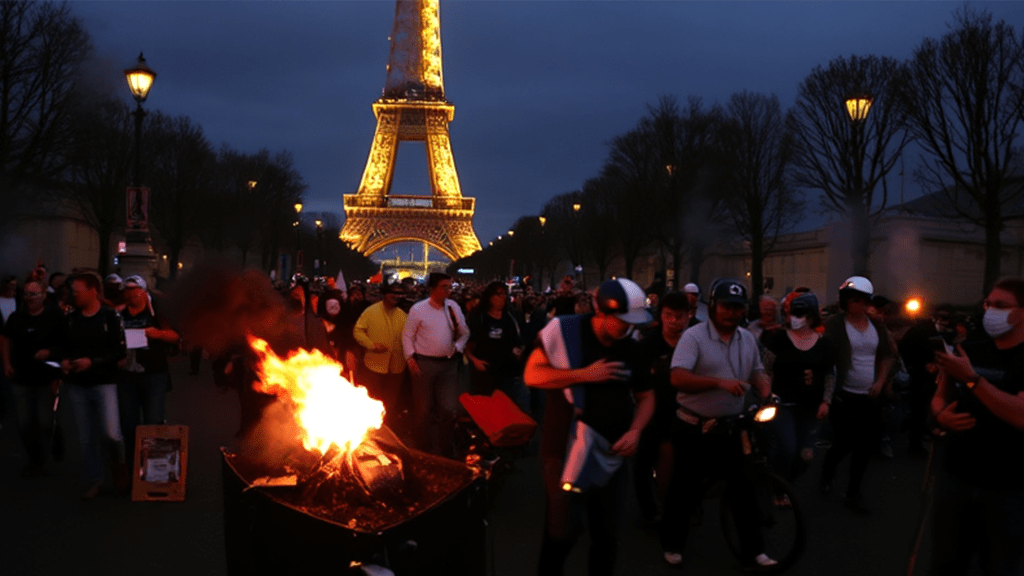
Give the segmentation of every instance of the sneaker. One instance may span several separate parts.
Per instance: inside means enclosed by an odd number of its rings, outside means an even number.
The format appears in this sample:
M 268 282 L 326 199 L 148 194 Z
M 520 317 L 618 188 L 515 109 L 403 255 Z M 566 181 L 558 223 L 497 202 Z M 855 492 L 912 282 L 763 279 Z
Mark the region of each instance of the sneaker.
M 667 551 L 663 553 L 663 558 L 666 563 L 672 566 L 679 566 L 682 562 L 682 557 L 681 553 L 675 552 L 671 552 Z
M 90 500 L 94 498 L 99 494 L 102 483 L 100 482 L 95 482 L 84 492 L 82 493 L 81 498 L 83 500 Z
M 778 564 L 778 562 L 768 556 L 764 552 L 755 557 L 755 561 L 758 566 L 762 568 L 772 567 Z

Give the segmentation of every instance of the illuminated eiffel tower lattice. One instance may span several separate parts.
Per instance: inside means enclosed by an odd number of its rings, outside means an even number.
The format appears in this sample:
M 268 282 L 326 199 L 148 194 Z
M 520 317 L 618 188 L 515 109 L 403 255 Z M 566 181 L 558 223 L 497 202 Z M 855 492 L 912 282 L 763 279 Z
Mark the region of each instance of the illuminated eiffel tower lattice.
M 389 244 L 408 241 L 424 242 L 436 248 L 452 260 L 467 256 L 481 248 L 472 226 L 475 203 L 473 198 L 463 197 L 450 144 L 448 125 L 454 116 L 454 106 L 445 100 L 443 82 L 438 0 L 397 0 L 387 78 L 383 96 L 372 105 L 378 123 L 358 193 L 344 195 L 345 223 L 340 237 L 366 256 Z M 431 195 L 400 195 L 390 194 L 398 145 L 405 141 L 425 141 L 431 190 Z

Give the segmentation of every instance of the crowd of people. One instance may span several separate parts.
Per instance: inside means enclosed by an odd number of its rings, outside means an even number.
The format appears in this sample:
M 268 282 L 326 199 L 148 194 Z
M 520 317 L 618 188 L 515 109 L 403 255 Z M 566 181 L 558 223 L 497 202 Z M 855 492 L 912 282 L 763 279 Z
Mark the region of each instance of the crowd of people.
M 942 476 L 936 498 L 936 574 L 964 574 L 975 554 L 988 574 L 1017 574 L 1024 542 L 1024 477 L 1015 463 L 1024 425 L 1024 280 L 1000 280 L 984 300 L 980 327 L 963 311 L 940 305 L 917 319 L 877 293 L 868 277 L 852 276 L 832 295 L 797 288 L 779 298 L 763 296 L 753 300 L 745 283 L 723 278 L 711 284 L 705 299 L 696 283 L 666 294 L 658 285 L 645 290 L 628 279 L 609 280 L 587 293 L 566 276 L 554 291 L 536 292 L 528 281 L 458 284 L 446 274 L 432 273 L 423 284 L 407 281 L 378 285 L 337 285 L 330 279 L 311 283 L 302 278 L 280 290 L 288 311 L 278 349 L 315 348 L 341 361 L 349 377 L 386 405 L 386 423 L 414 448 L 456 458 L 459 393 L 488 394 L 499 391 L 541 422 L 540 453 L 546 500 L 538 574 L 559 574 L 585 525 L 590 535 L 589 574 L 614 573 L 621 511 L 631 483 L 643 518 L 658 529 L 665 563 L 682 565 L 692 517 L 699 509 L 709 477 L 725 480 L 745 563 L 754 569 L 774 566 L 755 528 L 753 489 L 743 471 L 738 439 L 718 420 L 742 412 L 752 403 L 777 402 L 779 411 L 767 432 L 771 470 L 791 482 L 799 481 L 823 451 L 818 492 L 831 496 L 843 461 L 849 459 L 842 503 L 854 514 L 871 514 L 871 461 L 891 456 L 895 437 L 907 434 L 910 456 L 921 456 L 945 437 Z M 79 272 L 66 277 L 36 269 L 24 280 L 5 278 L 1 300 L 4 372 L 13 392 L 15 417 L 28 459 L 23 474 L 38 475 L 45 465 L 43 409 L 59 390 L 70 400 L 79 430 L 88 483 L 82 498 L 95 497 L 105 479 L 100 448 L 106 445 L 114 486 L 123 489 L 128 479 L 125 445 L 132 446 L 135 425 L 164 422 L 164 398 L 170 389 L 167 357 L 182 348 L 181 337 L 154 305 L 144 278 Z M 237 389 L 241 406 L 240 437 L 251 432 L 274 397 L 253 390 L 252 354 L 241 344 L 207 352 L 218 384 Z M 580 458 L 598 458 L 601 474 L 580 470 Z M 194 347 L 192 371 L 197 373 L 203 352 Z M 791 505 L 781 496 L 775 506 Z

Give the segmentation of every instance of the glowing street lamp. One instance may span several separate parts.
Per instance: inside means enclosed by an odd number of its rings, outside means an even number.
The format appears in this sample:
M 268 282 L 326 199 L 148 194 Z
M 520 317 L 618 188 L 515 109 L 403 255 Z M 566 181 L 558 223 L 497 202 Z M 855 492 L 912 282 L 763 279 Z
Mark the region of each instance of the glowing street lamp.
M 296 220 L 293 225 L 296 230 L 296 243 L 295 266 L 295 272 L 297 273 L 301 272 L 301 268 L 299 259 L 301 252 L 301 231 L 300 227 L 301 217 L 301 212 L 304 205 L 300 202 L 296 202 L 293 207 L 296 213 Z
M 872 98 L 865 95 L 849 97 L 845 102 L 848 113 L 852 122 L 862 122 L 866 120 L 870 108 L 873 102 Z
M 545 216 L 538 216 L 538 220 L 539 220 L 541 226 L 544 227 L 546 223 L 547 219 Z

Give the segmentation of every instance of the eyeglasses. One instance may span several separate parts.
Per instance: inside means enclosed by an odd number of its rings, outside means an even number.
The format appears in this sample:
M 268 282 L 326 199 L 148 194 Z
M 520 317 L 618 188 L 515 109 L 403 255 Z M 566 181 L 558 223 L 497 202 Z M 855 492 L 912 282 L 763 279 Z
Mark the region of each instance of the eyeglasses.
M 1001 310 L 1005 310 L 1020 307 L 1016 304 L 1005 301 L 990 301 L 987 299 L 983 301 L 983 308 L 986 310 L 992 309 Z

